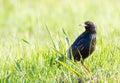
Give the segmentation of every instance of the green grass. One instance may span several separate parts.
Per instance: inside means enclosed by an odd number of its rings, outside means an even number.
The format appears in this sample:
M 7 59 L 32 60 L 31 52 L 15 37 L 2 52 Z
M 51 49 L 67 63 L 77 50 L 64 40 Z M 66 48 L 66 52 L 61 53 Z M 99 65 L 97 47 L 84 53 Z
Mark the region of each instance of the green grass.
M 120 78 L 119 80 L 120 72 L 120 15 L 120 6 L 118 0 L 112 0 L 108 1 L 102 0 L 96 1 L 98 0 L 39 0 L 1 0 L 0 3 L 0 82 L 3 83 L 61 83 L 77 83 L 79 79 L 83 79 L 81 80 L 85 82 L 98 83 L 120 83 Z M 79 34 L 83 32 L 84 28 L 78 26 L 78 24 L 82 23 L 87 20 L 94 21 L 97 26 L 97 44 L 95 52 L 91 56 L 85 60 L 85 64 L 87 65 L 90 70 L 90 73 L 85 70 L 80 63 L 81 62 L 76 63 L 66 57 L 66 51 L 69 46 L 68 42 L 71 44 Z M 46 30 L 46 25 L 49 31 Z

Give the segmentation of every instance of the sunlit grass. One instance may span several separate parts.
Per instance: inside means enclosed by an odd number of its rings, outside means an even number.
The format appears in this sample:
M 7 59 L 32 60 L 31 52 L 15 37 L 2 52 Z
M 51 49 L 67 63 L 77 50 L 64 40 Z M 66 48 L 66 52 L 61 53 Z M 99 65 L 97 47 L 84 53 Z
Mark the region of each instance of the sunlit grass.
M 115 0 L 107 1 L 103 0 L 99 1 L 93 0 L 92 1 L 86 0 L 41 0 L 1 0 L 0 3 L 0 82 L 4 83 L 5 82 L 13 83 L 20 82 L 18 83 L 24 82 L 35 83 L 33 82 L 39 83 L 37 82 L 46 83 L 77 83 L 80 79 L 85 82 L 106 83 L 120 83 L 119 75 L 120 77 L 119 69 L 120 71 L 120 36 L 120 29 L 119 25 L 120 19 L 120 8 L 119 1 Z M 87 20 L 94 21 L 97 26 L 97 44 L 95 52 L 91 56 L 85 60 L 85 64 L 87 65 L 90 70 L 90 73 L 85 70 L 82 66 L 80 62 L 76 63 L 72 60 L 69 60 L 66 55 L 66 51 L 69 46 L 75 39 L 78 35 L 84 31 L 84 28 L 77 26 Z

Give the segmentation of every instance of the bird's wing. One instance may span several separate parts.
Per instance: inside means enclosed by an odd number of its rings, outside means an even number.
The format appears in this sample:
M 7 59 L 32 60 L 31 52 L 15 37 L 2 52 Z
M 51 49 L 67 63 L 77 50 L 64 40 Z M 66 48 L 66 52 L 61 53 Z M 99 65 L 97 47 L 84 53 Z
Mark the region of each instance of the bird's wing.
M 67 50 L 67 54 L 70 59 L 71 57 L 71 51 L 72 53 L 72 54 L 76 55 L 76 53 L 79 53 L 77 52 L 76 51 L 76 47 L 78 47 L 78 45 L 82 47 L 83 47 L 82 43 L 80 42 L 83 42 L 84 38 L 84 37 L 86 34 L 84 31 L 73 43 L 69 49 Z
M 83 34 L 78 37 L 72 45 L 72 50 L 73 52 L 78 53 L 74 51 L 77 51 L 78 50 L 83 52 L 87 50 L 88 48 L 89 50 L 89 45 L 91 42 L 91 35 L 89 33 L 85 32 Z

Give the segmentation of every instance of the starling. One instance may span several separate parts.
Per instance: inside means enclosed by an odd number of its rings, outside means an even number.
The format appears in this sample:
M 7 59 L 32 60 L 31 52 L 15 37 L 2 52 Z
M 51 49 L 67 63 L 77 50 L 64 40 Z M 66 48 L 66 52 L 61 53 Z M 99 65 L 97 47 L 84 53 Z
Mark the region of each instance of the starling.
M 78 37 L 73 43 L 67 51 L 67 54 L 70 59 L 71 59 L 72 55 L 75 62 L 76 61 L 81 61 L 81 62 L 85 69 L 89 71 L 87 67 L 85 66 L 83 62 L 84 62 L 84 58 L 85 59 L 90 55 L 92 54 L 95 49 L 96 41 L 96 27 L 94 23 L 90 21 L 87 21 L 83 24 L 79 26 L 84 26 L 85 27 L 85 31 L 79 36 Z

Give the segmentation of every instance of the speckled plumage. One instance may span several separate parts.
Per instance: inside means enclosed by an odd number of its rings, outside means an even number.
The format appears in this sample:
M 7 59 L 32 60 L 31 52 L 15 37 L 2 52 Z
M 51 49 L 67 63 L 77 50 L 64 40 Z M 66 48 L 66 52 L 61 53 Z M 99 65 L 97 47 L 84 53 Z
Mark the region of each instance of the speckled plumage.
M 67 51 L 67 54 L 69 58 L 71 58 L 72 54 L 75 61 L 80 61 L 81 60 L 81 56 L 83 60 L 93 53 L 94 49 L 95 51 L 96 39 L 96 27 L 93 22 L 89 21 L 87 21 L 83 24 L 85 25 L 84 28 L 85 26 L 85 31 L 79 36 L 78 37 L 73 43 Z

